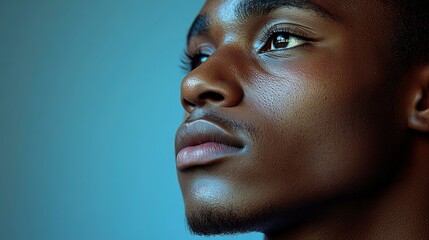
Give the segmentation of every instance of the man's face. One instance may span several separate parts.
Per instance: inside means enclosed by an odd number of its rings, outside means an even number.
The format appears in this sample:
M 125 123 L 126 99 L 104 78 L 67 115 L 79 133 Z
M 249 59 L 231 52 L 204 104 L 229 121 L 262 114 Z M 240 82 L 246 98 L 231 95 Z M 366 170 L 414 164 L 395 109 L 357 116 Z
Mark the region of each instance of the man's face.
M 241 231 L 269 231 L 281 226 L 292 224 L 326 202 L 366 191 L 368 187 L 383 178 L 387 169 L 393 165 L 391 158 L 405 131 L 405 120 L 397 117 L 395 90 L 390 67 L 392 41 L 394 33 L 392 10 L 379 1 L 341 0 L 288 1 L 283 0 L 208 0 L 190 31 L 188 49 L 192 70 L 183 81 L 181 91 L 182 103 L 186 111 L 186 121 L 179 129 L 176 138 L 176 149 L 179 181 L 183 193 L 188 221 L 194 231 L 205 234 Z

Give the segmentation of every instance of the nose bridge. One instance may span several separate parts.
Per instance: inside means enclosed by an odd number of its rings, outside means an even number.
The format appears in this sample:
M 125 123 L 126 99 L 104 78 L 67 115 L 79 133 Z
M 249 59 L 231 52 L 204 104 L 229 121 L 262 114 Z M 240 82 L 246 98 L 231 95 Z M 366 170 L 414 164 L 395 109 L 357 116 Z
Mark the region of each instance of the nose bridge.
M 187 111 L 190 112 L 196 107 L 202 107 L 208 105 L 223 107 L 233 107 L 239 104 L 242 100 L 244 96 L 242 81 L 240 81 L 239 66 L 240 59 L 236 51 L 231 50 L 231 48 L 222 48 L 224 49 L 219 49 L 205 62 L 188 74 L 182 82 L 181 89 L 181 94 L 182 104 Z

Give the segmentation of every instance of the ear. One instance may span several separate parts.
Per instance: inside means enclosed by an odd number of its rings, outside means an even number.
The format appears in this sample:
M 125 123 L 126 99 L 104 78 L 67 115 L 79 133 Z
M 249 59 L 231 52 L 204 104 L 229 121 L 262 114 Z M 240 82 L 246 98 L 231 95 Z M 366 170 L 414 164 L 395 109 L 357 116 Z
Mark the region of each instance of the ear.
M 410 78 L 408 79 L 413 86 L 411 92 L 411 99 L 413 99 L 412 104 L 409 110 L 408 127 L 414 130 L 425 133 L 429 133 L 429 64 L 425 64 L 416 68 L 412 70 L 412 74 L 409 75 Z

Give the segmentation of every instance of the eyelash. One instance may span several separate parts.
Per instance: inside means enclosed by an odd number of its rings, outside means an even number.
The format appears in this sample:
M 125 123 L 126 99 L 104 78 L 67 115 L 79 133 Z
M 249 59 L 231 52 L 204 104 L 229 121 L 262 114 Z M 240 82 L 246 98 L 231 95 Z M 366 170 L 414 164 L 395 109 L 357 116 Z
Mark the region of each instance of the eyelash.
M 273 41 L 273 37 L 277 35 L 278 34 L 283 33 L 290 37 L 291 38 L 295 38 L 305 42 L 305 43 L 301 44 L 295 47 L 301 46 L 310 43 L 314 42 L 315 40 L 308 34 L 301 30 L 296 30 L 297 27 L 288 27 L 276 25 L 274 27 L 268 28 L 263 30 L 263 37 L 261 42 L 265 43 L 260 47 L 259 48 L 258 53 L 260 53 L 271 52 L 262 50 L 263 48 Z M 281 50 L 286 51 L 287 51 L 296 47 L 287 48 Z
M 260 49 L 264 48 L 268 44 L 272 41 L 273 36 L 280 33 L 286 33 L 289 37 L 293 37 L 304 41 L 305 43 L 298 46 L 305 45 L 314 41 L 315 40 L 303 31 L 295 30 L 294 27 L 287 27 L 276 25 L 276 26 L 269 28 L 263 30 L 263 40 L 260 42 L 264 42 L 264 45 L 261 46 Z M 199 63 L 195 62 L 200 60 L 203 58 L 207 58 L 211 55 L 203 53 L 201 49 L 198 49 L 196 53 L 192 53 L 188 50 L 185 50 L 183 55 L 181 59 L 181 68 L 186 72 L 184 73 L 189 73 L 203 63 L 205 60 Z M 264 51 L 258 50 L 258 53 L 265 53 L 270 51 Z M 283 49 L 285 51 L 296 47 L 291 48 Z
M 203 57 L 209 57 L 209 55 L 207 54 L 202 53 L 201 49 L 198 49 L 197 52 L 193 53 L 190 53 L 189 50 L 185 50 L 181 59 L 181 68 L 186 72 L 184 73 L 188 73 L 190 72 L 200 65 L 199 63 L 198 65 L 194 62 Z

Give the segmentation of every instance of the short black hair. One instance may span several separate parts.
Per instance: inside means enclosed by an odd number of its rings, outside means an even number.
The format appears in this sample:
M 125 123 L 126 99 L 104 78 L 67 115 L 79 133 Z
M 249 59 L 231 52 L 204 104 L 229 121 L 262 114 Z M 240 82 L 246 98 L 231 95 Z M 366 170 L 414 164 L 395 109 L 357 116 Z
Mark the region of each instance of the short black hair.
M 405 64 L 406 69 L 407 68 L 415 64 L 429 63 L 429 0 L 383 0 L 391 4 L 396 13 L 396 20 L 397 31 L 394 39 L 395 43 L 393 45 L 394 47 L 393 52 L 401 64 Z

